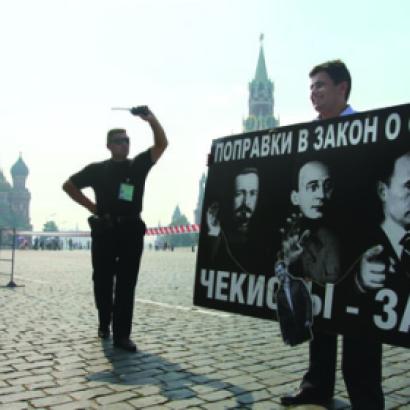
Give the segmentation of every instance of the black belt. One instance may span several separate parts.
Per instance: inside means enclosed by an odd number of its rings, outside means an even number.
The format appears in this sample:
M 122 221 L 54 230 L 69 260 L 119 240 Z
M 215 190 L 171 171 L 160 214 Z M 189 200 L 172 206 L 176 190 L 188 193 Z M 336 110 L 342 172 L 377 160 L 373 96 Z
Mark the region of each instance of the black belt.
M 130 216 L 112 215 L 107 214 L 101 217 L 101 218 L 105 219 L 114 223 L 121 224 L 128 222 L 134 222 L 141 221 L 141 219 L 139 215 L 137 216 Z
M 91 215 L 88 220 L 91 230 L 94 235 L 98 235 L 111 230 L 115 228 L 123 229 L 128 227 L 134 229 L 140 229 L 145 232 L 146 227 L 139 215 L 135 216 L 130 216 L 112 215 L 106 214 L 102 216 Z

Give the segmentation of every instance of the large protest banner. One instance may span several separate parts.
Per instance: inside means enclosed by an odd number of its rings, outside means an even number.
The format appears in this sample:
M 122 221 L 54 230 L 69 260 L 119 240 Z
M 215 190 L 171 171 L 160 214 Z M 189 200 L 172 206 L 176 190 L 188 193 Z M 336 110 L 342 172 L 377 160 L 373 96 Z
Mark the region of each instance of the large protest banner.
M 213 141 L 203 207 L 196 271 L 194 301 L 196 305 L 273 320 L 277 319 L 277 293 L 279 281 L 274 267 L 283 260 L 293 276 L 305 279 L 311 291 L 315 326 L 338 333 L 369 337 L 391 344 L 410 347 L 410 236 L 404 236 L 410 227 L 410 103 L 322 121 L 316 121 L 221 138 Z

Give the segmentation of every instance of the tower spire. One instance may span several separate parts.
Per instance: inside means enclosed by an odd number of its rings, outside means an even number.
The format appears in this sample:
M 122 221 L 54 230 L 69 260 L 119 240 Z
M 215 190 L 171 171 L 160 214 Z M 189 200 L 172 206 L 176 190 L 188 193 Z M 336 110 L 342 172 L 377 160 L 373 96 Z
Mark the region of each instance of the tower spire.
M 258 61 L 256 70 L 255 75 L 255 80 L 257 81 L 264 82 L 269 81 L 267 73 L 265 59 L 263 45 L 264 35 L 262 32 L 259 39 L 260 41 L 260 47 Z
M 265 60 L 263 44 L 264 39 L 264 35 L 262 32 L 259 37 L 260 46 L 258 60 L 254 79 L 249 84 L 249 116 L 243 123 L 244 131 L 251 131 L 269 128 L 273 128 L 279 125 L 279 121 L 274 116 L 274 99 L 273 95 L 274 87 L 273 83 L 269 78 L 267 72 Z

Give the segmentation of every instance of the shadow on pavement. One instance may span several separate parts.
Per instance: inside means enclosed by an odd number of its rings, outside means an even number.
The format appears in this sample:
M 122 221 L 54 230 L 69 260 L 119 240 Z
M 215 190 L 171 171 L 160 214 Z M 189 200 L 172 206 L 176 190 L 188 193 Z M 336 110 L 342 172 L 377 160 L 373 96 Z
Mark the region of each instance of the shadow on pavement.
M 104 354 L 112 365 L 112 369 L 92 374 L 87 376 L 87 380 L 113 384 L 130 385 L 146 385 L 159 387 L 161 396 L 165 397 L 170 400 L 178 400 L 191 399 L 195 397 L 216 393 L 222 390 L 232 393 L 225 396 L 221 396 L 220 400 L 236 400 L 236 405 L 228 408 L 237 408 L 246 409 L 247 407 L 251 408 L 254 401 L 252 393 L 239 386 L 205 375 L 193 373 L 182 368 L 177 364 L 168 361 L 156 355 L 140 351 L 136 353 L 129 353 L 113 348 L 111 340 L 101 341 Z M 205 386 L 202 394 L 191 387 L 200 386 Z

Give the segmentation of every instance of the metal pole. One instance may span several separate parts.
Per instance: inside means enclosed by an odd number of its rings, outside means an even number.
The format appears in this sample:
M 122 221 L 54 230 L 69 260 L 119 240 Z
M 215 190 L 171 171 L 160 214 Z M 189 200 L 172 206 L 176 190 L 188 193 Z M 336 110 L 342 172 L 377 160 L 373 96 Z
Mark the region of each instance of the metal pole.
M 11 276 L 10 281 L 6 286 L 10 288 L 21 287 L 25 286 L 23 285 L 17 285 L 14 281 L 14 267 L 15 257 L 16 237 L 16 229 L 14 226 L 13 231 L 12 251 L 11 266 Z
M 10 281 L 7 286 L 8 287 L 15 287 L 17 286 L 15 282 L 14 281 L 14 264 L 15 254 L 16 236 L 16 230 L 14 226 L 13 231 L 12 249 L 11 268 L 11 276 Z

